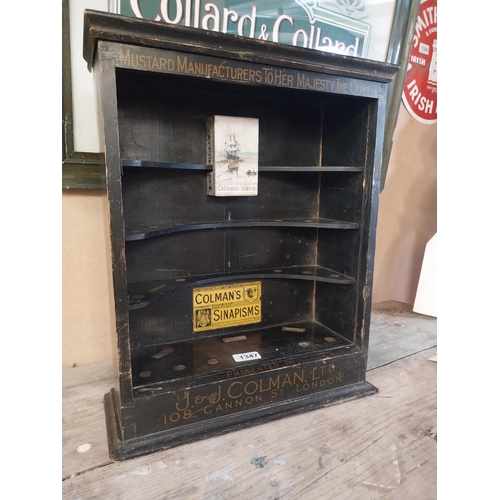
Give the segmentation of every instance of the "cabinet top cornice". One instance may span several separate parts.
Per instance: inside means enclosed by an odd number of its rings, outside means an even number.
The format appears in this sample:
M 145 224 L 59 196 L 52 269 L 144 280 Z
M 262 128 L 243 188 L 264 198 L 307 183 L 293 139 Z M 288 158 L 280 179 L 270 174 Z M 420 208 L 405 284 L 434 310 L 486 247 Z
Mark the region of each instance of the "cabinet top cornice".
M 349 56 L 337 55 L 310 49 L 195 28 L 187 27 L 92 10 L 84 10 L 84 31 L 83 56 L 91 72 L 96 52 L 98 40 L 145 47 L 180 51 L 272 65 L 378 82 L 390 82 L 400 67 L 381 62 Z

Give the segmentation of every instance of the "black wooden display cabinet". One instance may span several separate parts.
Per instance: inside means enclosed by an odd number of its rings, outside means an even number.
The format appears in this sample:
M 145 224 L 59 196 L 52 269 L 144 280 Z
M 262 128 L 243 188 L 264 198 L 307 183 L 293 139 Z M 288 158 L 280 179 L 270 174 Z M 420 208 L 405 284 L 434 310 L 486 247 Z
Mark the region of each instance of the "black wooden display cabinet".
M 95 77 L 100 105 L 107 172 L 113 293 L 116 319 L 116 385 L 104 396 L 110 456 L 120 460 L 377 392 L 365 379 L 367 362 L 375 234 L 387 88 L 398 67 L 390 65 L 251 39 L 91 11 L 85 11 L 84 57 Z M 212 114 L 259 118 L 259 196 L 220 198 L 206 195 L 205 122 Z M 236 285 L 261 287 L 260 322 L 194 332 L 194 289 Z

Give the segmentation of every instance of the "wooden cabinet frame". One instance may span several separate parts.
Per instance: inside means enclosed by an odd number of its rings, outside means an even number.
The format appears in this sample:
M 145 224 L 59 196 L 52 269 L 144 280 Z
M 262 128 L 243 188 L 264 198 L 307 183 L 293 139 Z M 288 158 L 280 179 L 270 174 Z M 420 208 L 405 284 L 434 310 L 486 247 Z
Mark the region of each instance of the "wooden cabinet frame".
M 373 394 L 377 390 L 365 380 L 368 350 L 373 263 L 388 88 L 398 68 L 388 64 L 340 56 L 327 56 L 310 50 L 86 10 L 84 52 L 89 69 L 94 72 L 100 104 L 105 149 L 111 244 L 110 254 L 116 323 L 116 384 L 104 398 L 111 457 L 123 459 L 349 399 Z M 214 114 L 259 118 L 259 196 L 219 198 L 206 195 L 206 177 L 211 167 L 205 164 L 205 121 Z M 195 328 L 196 293 L 201 293 L 209 304 L 217 294 L 238 286 L 258 292 L 259 321 L 238 323 L 200 331 Z

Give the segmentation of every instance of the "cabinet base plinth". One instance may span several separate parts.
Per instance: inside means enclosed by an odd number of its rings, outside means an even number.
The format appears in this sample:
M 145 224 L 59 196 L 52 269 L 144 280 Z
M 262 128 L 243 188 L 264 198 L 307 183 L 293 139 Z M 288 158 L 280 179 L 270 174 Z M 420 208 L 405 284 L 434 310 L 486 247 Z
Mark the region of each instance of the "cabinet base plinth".
M 119 410 L 115 403 L 114 388 L 104 396 L 104 407 L 105 411 L 109 453 L 112 460 L 119 461 L 145 455 L 185 444 L 254 426 L 290 416 L 378 393 L 378 388 L 365 381 L 358 383 L 332 390 L 294 399 L 278 405 L 245 410 L 238 413 L 194 424 L 189 424 L 173 429 L 153 433 L 130 439 L 123 439 L 123 433 L 120 425 Z

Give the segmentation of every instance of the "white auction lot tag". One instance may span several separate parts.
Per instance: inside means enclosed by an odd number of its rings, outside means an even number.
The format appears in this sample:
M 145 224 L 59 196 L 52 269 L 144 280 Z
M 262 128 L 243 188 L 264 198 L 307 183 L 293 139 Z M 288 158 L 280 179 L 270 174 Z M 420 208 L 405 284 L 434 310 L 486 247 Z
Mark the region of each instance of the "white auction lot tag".
M 259 353 L 255 351 L 254 352 L 250 352 L 238 354 L 233 354 L 233 359 L 237 362 L 249 361 L 252 360 L 261 359 L 261 357 Z

